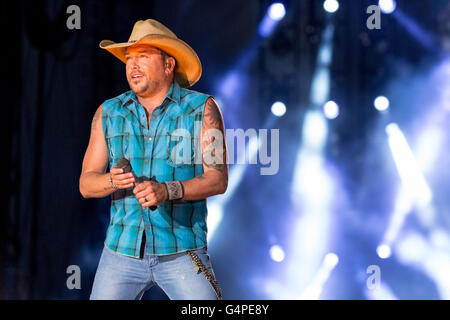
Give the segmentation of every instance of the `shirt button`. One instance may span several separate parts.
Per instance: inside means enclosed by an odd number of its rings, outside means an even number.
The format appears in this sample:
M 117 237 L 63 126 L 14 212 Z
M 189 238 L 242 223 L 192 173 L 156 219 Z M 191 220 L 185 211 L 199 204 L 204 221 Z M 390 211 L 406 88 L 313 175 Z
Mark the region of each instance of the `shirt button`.
M 148 163 L 149 160 L 147 159 L 146 158 L 145 163 Z
M 151 141 L 152 141 L 152 137 L 149 137 L 148 140 Z

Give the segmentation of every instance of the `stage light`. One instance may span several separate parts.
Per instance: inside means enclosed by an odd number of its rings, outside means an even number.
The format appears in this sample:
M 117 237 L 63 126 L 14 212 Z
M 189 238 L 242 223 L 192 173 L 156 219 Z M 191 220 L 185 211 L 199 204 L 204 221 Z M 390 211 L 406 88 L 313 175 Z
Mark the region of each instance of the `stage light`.
M 425 174 L 430 173 L 435 167 L 437 158 L 439 154 L 442 150 L 442 146 L 444 139 L 445 135 L 445 130 L 438 126 L 432 124 L 424 130 L 421 133 L 418 137 L 414 151 L 419 166 Z
M 221 97 L 223 97 L 227 99 L 231 99 L 231 98 L 236 96 L 238 93 L 243 82 L 245 82 L 244 76 L 238 71 L 234 70 L 233 70 L 226 74 L 226 75 L 222 82 L 219 93 Z
M 285 255 L 284 251 L 281 247 L 277 245 L 273 245 L 270 249 L 270 255 L 273 261 L 280 262 L 284 260 Z
M 325 2 L 324 0 L 323 6 L 326 11 L 330 13 L 332 13 L 336 12 L 339 8 L 339 2 L 336 0 L 326 0 Z
M 450 256 L 448 250 L 449 237 L 447 231 L 442 230 L 437 232 L 443 232 L 439 236 L 439 244 L 433 238 L 433 233 L 437 231 L 439 227 L 435 226 L 429 236 L 417 231 L 410 231 L 404 235 L 398 241 L 396 245 L 396 257 L 399 263 L 415 270 L 434 282 L 438 291 L 439 299 L 446 300 L 450 299 L 450 279 L 448 276 L 448 271 L 450 267 Z
M 286 10 L 283 4 L 279 2 L 271 4 L 268 9 L 266 14 L 260 24 L 258 32 L 261 37 L 268 37 L 272 33 L 279 21 L 283 19 L 286 13 Z
M 208 206 L 207 204 L 208 210 L 207 222 L 208 228 L 208 242 L 211 242 L 213 236 L 222 219 L 223 215 L 223 204 L 219 201 L 213 201 L 216 199 L 212 199 L 212 201 L 208 201 Z
M 391 255 L 391 249 L 388 245 L 384 244 L 382 244 L 377 247 L 377 252 L 378 256 L 382 259 L 386 259 L 390 257 Z
M 325 116 L 329 119 L 335 119 L 339 114 L 339 106 L 333 101 L 329 101 L 325 103 L 323 107 L 323 112 Z
M 332 60 L 334 27 L 330 23 L 323 32 L 318 54 L 317 58 L 317 62 L 316 69 L 313 74 L 310 93 L 310 102 L 315 105 L 321 106 L 328 100 L 330 88 L 330 65 Z
M 325 156 L 325 150 L 328 134 L 328 122 L 320 108 L 329 100 L 330 80 L 330 67 L 332 60 L 334 29 L 333 23 L 330 18 L 322 34 L 316 64 L 311 83 L 309 107 L 299 127 L 302 128 L 302 136 L 296 158 L 291 186 L 291 201 L 293 210 L 298 216 L 298 222 L 292 221 L 292 238 L 288 241 L 292 245 L 286 250 L 288 259 L 284 278 L 289 280 L 282 286 L 283 299 L 317 299 L 320 295 L 323 287 L 338 259 L 332 255 L 326 255 L 330 241 L 330 229 L 333 198 L 335 191 L 334 177 L 329 174 L 327 162 Z M 333 2 L 328 0 L 327 7 Z M 275 293 L 277 300 L 280 293 Z M 327 256 L 326 263 L 323 259 Z M 312 248 L 311 243 L 315 243 Z
M 386 126 L 386 132 L 388 136 L 388 141 L 395 164 L 402 182 L 396 201 L 394 211 L 391 217 L 381 245 L 377 248 L 377 252 L 380 258 L 389 257 L 391 252 L 389 245 L 394 243 L 399 234 L 407 216 L 415 209 L 421 222 L 428 226 L 433 218 L 433 211 L 430 206 L 433 195 L 431 190 L 427 183 L 415 156 L 410 148 L 405 136 L 397 124 L 391 123 Z M 413 241 L 413 245 L 403 246 L 403 249 L 413 247 L 418 243 Z M 401 256 L 402 251 L 398 252 Z
M 273 20 L 278 21 L 284 18 L 284 17 L 286 13 L 285 7 L 282 3 L 278 2 L 277 3 L 273 3 L 269 8 L 268 11 L 269 17 Z
M 441 46 L 438 40 L 433 33 L 426 29 L 417 22 L 418 21 L 401 10 L 397 10 L 394 15 L 395 19 L 405 28 L 418 43 L 424 48 L 432 51 Z M 391 10 L 395 9 L 395 1 L 394 6 Z M 388 11 L 384 13 L 389 13 Z
M 398 260 L 405 264 L 419 264 L 424 261 L 425 261 L 427 254 L 431 254 L 430 249 L 426 239 L 423 236 L 416 232 L 410 232 L 399 239 L 396 245 L 396 255 L 398 258 Z
M 329 278 L 333 270 L 338 263 L 339 259 L 337 255 L 333 253 L 328 253 L 324 258 L 322 264 L 309 285 L 305 289 L 298 298 L 302 300 L 318 300 L 323 290 L 324 285 Z
M 412 200 L 414 204 L 419 204 L 422 206 L 426 205 L 432 200 L 432 193 L 430 188 L 427 183 L 411 149 L 403 133 L 396 123 L 391 123 L 386 126 L 386 131 L 388 135 L 388 142 L 398 171 L 403 185 L 408 196 Z
M 395 10 L 396 6 L 396 1 L 394 0 L 379 0 L 378 5 L 383 13 L 388 14 L 392 13 Z
M 286 107 L 284 103 L 278 101 L 274 103 L 271 108 L 271 111 L 275 116 L 280 117 L 284 115 L 286 111 Z
M 375 98 L 374 103 L 374 107 L 379 111 L 384 111 L 388 109 L 390 104 L 389 99 L 384 96 L 379 96 Z
M 311 102 L 319 106 L 326 102 L 329 94 L 330 84 L 330 78 L 329 69 L 326 67 L 322 67 L 317 69 L 313 76 L 311 88 Z
M 305 116 L 303 127 L 303 139 L 304 147 L 309 148 L 313 150 L 321 150 L 325 144 L 328 133 L 328 126 L 327 122 L 320 111 L 308 111 Z
M 334 253 L 329 253 L 325 256 L 324 261 L 324 265 L 327 269 L 331 270 L 338 264 L 339 260 L 338 256 Z

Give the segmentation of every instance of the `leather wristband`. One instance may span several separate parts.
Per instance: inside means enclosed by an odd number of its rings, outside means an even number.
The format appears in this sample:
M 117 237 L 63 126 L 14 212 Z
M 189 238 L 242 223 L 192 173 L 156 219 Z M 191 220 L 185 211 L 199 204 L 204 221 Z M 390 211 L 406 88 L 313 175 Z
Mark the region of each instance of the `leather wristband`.
M 168 197 L 167 201 L 168 200 L 178 200 L 183 198 L 184 196 L 184 189 L 182 183 L 179 181 L 166 181 L 168 182 L 164 182 L 167 191 Z

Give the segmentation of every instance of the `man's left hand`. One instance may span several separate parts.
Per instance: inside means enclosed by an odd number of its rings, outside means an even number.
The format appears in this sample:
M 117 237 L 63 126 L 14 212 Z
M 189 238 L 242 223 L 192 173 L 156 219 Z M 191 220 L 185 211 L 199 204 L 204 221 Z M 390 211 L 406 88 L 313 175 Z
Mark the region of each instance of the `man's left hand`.
M 133 192 L 140 203 L 144 208 L 152 206 L 157 206 L 164 202 L 167 198 L 167 191 L 165 186 L 161 183 L 150 181 L 145 181 L 137 185 L 133 190 Z

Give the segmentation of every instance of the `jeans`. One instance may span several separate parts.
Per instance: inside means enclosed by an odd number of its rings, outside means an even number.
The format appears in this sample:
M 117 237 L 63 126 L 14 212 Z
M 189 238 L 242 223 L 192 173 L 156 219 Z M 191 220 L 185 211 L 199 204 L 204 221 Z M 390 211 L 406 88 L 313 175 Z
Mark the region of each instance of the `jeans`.
M 92 300 L 134 300 L 141 299 L 144 293 L 154 285 L 158 285 L 166 294 L 171 300 L 214 300 L 218 298 L 213 287 L 202 272 L 197 272 L 193 262 L 186 252 L 177 253 L 168 255 L 153 255 L 145 253 L 143 257 L 139 259 L 122 255 L 104 247 L 96 273 L 90 298 Z M 214 276 L 207 248 L 203 247 L 194 251 L 203 263 L 207 270 Z

